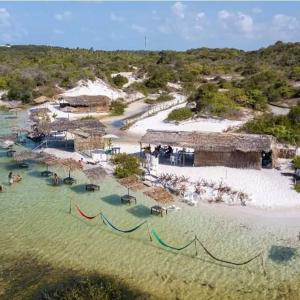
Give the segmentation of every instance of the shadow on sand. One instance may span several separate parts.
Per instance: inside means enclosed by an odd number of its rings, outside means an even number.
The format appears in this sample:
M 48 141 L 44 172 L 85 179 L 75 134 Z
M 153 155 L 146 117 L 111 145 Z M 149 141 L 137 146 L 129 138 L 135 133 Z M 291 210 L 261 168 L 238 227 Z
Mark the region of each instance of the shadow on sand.
M 127 213 L 128 212 L 133 215 L 139 218 L 147 218 L 151 217 L 150 213 L 150 209 L 146 206 L 141 204 L 137 205 L 136 205 L 127 209 Z

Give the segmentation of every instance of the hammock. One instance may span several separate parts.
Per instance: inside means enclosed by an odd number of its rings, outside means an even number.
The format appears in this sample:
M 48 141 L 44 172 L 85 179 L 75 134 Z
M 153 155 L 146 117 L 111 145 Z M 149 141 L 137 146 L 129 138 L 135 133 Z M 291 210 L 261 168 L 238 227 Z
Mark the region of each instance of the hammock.
M 80 209 L 77 205 L 75 205 L 80 215 L 88 220 L 91 220 L 97 217 L 100 213 L 96 214 L 98 215 L 92 216 L 88 216 L 81 210 Z
M 187 244 L 184 246 L 179 248 L 171 246 L 165 243 L 159 236 L 157 232 L 153 229 L 152 228 L 152 233 L 159 243 L 164 246 L 171 249 L 179 251 L 184 249 L 191 245 L 191 244 L 196 241 L 194 240 L 197 238 L 195 238 Z
M 199 242 L 201 246 L 208 255 L 212 258 L 217 261 L 234 265 L 241 266 L 239 265 L 244 265 L 249 263 L 260 256 L 261 256 L 261 253 L 260 253 L 246 261 L 238 263 L 225 260 L 221 259 L 220 259 L 216 257 L 211 253 L 209 251 L 198 238 L 196 238 L 198 242 Z
M 148 222 L 146 221 L 145 221 L 133 228 L 128 230 L 122 230 L 113 225 L 101 212 L 101 216 L 105 223 L 106 223 L 112 227 L 114 229 L 120 232 L 125 233 L 129 233 L 133 232 L 138 229 L 143 225 Z

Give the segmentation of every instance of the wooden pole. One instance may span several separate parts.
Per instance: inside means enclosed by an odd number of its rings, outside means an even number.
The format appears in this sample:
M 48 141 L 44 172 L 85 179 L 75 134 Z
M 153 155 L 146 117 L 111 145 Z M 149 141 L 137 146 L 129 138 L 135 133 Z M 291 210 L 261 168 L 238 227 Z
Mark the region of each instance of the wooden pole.
M 198 254 L 197 249 L 197 236 L 195 235 L 194 243 L 195 249 L 195 256 L 199 255 Z
M 149 224 L 147 221 L 147 230 L 149 237 L 149 239 L 152 243 L 152 238 L 150 233 Z
M 265 262 L 264 261 L 263 254 L 262 252 L 260 256 L 261 258 L 261 264 L 263 271 L 264 276 L 268 275 L 267 274 L 265 267 Z
M 71 204 L 72 199 L 70 197 L 69 208 L 69 214 L 71 214 L 72 206 L 72 202 Z

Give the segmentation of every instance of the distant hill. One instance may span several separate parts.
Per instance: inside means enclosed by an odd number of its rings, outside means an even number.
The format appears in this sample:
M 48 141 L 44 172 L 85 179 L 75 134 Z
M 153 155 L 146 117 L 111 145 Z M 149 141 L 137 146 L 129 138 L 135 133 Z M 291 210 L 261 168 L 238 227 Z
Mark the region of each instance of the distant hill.
M 299 91 L 294 82 L 300 79 L 300 43 L 286 43 L 279 42 L 266 48 L 248 52 L 236 49 L 218 49 L 202 48 L 183 51 L 97 51 L 91 49 L 73 49 L 57 47 L 28 45 L 16 45 L 9 47 L 0 47 L 0 90 L 8 90 L 7 98 L 27 102 L 41 95 L 52 96 L 57 92 L 57 87 L 70 88 L 74 87 L 79 80 L 94 80 L 99 77 L 117 88 L 117 83 L 110 74 L 121 72 L 133 72 L 136 77 L 147 78 L 141 82 L 136 82 L 126 88 L 143 92 L 144 94 L 161 91 L 168 91 L 167 82 L 180 82 L 186 95 L 194 94 L 198 87 L 212 78 L 216 79 L 211 81 L 221 88 L 246 94 L 250 89 L 260 91 L 267 100 L 272 102 L 299 96 Z

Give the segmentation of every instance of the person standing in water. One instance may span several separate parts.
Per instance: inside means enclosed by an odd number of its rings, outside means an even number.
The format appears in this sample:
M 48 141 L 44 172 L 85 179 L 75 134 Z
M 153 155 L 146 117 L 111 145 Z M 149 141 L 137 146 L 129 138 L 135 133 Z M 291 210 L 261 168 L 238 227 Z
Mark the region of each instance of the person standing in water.
M 11 186 L 14 182 L 13 177 L 13 173 L 11 172 L 10 171 L 8 176 L 9 182 L 9 183 Z

